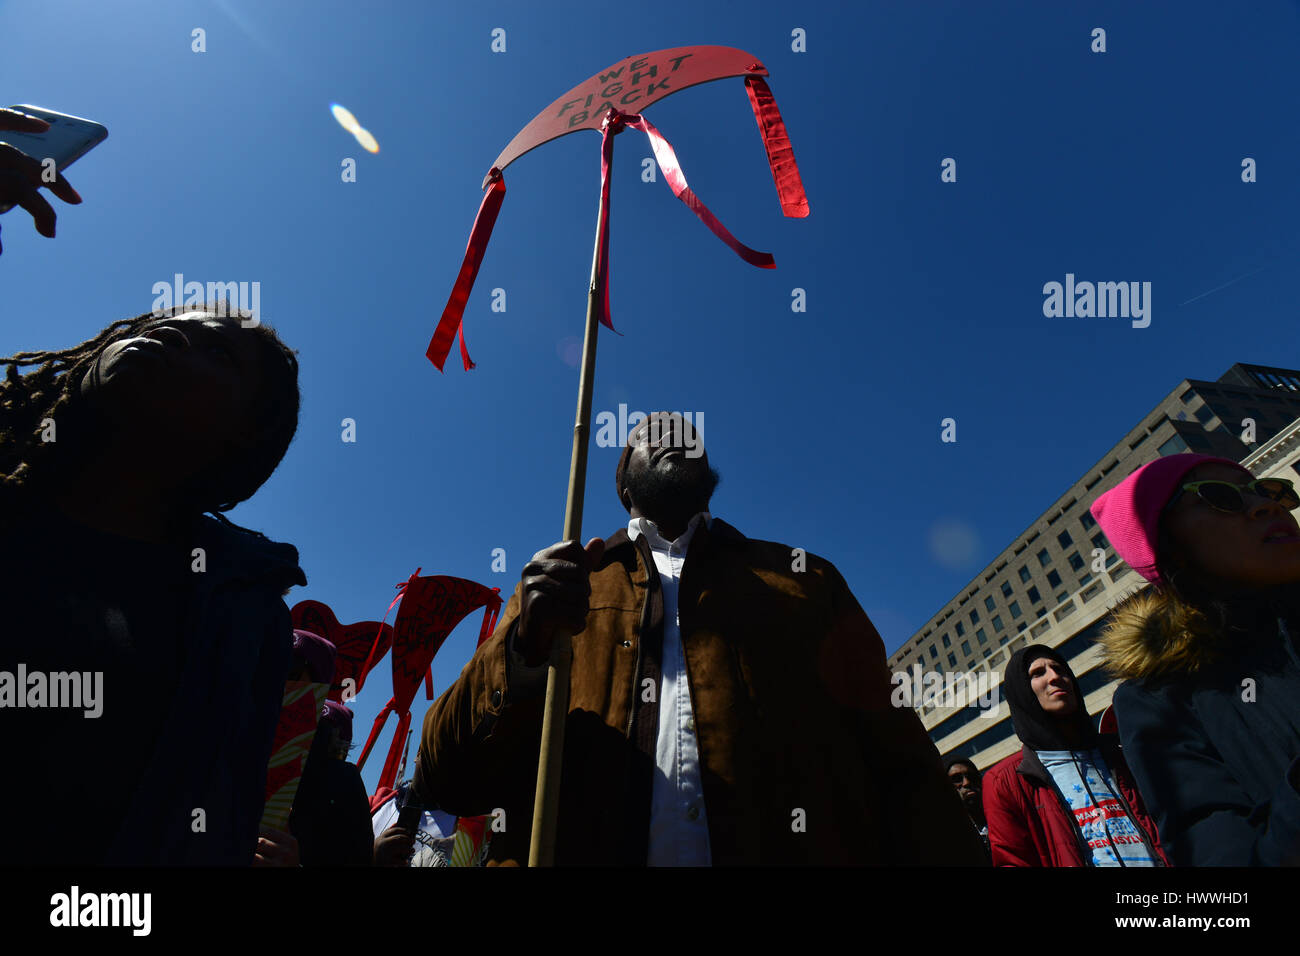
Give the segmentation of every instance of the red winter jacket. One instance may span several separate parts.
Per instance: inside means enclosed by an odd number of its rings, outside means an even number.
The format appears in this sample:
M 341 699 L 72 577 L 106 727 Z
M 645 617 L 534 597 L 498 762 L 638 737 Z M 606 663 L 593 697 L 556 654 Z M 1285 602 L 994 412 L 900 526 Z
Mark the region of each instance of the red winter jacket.
M 1025 746 L 1020 753 L 1014 754 L 993 766 L 983 777 L 983 802 L 994 866 L 1017 866 L 1084 867 L 1090 857 L 1072 813 L 1057 791 L 1050 774 L 1042 765 L 1034 751 Z M 1148 814 L 1114 738 L 1103 735 L 1099 746 L 1129 817 L 1142 834 L 1153 857 L 1165 866 L 1171 865 L 1160 847 L 1156 826 Z

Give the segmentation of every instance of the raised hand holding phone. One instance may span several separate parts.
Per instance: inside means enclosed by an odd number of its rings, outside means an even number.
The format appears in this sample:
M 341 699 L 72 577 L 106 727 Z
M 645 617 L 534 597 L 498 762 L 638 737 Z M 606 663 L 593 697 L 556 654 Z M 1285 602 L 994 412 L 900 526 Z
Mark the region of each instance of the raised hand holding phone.
M 107 137 L 107 131 L 100 123 L 26 105 L 8 109 L 0 107 L 0 214 L 18 205 L 30 212 L 39 234 L 52 238 L 55 234 L 56 213 L 39 191 L 45 185 L 55 196 L 71 204 L 81 203 L 81 197 L 63 175 L 62 170 Z

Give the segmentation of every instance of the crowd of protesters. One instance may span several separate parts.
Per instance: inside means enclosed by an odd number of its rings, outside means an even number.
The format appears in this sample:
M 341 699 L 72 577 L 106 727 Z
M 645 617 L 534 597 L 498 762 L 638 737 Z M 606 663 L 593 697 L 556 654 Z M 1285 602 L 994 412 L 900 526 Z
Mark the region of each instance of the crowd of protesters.
M 1232 460 L 1182 453 L 1151 461 L 1097 500 L 1091 510 L 1116 551 L 1152 588 L 1119 608 L 1104 641 L 1109 667 L 1125 681 L 1113 698 L 1118 735 L 1099 732 L 1068 663 L 1051 646 L 1031 645 L 1013 654 L 1002 682 L 1020 750 L 982 774 L 969 757 L 941 760 L 914 710 L 892 706 L 883 641 L 831 562 L 744 534 L 711 511 L 719 476 L 683 417 L 657 412 L 632 431 L 618 463 L 614 486 L 629 522 L 604 539 L 558 542 L 534 554 L 492 634 L 425 716 L 413 778 L 374 802 L 348 758 L 352 712 L 338 701 L 325 702 L 284 831 L 261 823 L 272 743 L 288 682 L 331 682 L 335 649 L 319 635 L 293 631 L 284 594 L 307 583 L 294 548 L 233 524 L 223 513 L 253 495 L 277 467 L 298 427 L 298 360 L 270 328 L 212 308 L 181 308 L 117 321 L 78 346 L 0 358 L 0 580 L 9 619 L 0 641 L 0 672 L 102 673 L 114 701 L 96 721 L 65 710 L 3 707 L 11 786 L 0 788 L 0 863 L 374 865 L 521 864 L 528 854 L 548 660 L 557 633 L 572 634 L 573 659 L 556 838 L 559 865 L 893 864 L 1133 867 L 1300 864 L 1300 537 L 1291 482 L 1256 478 Z M 33 159 L 0 148 L 0 197 L 29 211 L 42 234 L 53 235 L 54 212 L 37 190 L 80 201 L 66 180 L 45 184 Z M 87 785 L 95 791 L 94 828 L 29 825 L 31 797 L 38 789 L 44 819 L 69 822 L 85 814 Z M 0 109 L 0 129 L 39 130 L 38 121 Z M 79 787 L 56 787 L 73 742 Z M 476 826 L 468 852 L 455 839 Z

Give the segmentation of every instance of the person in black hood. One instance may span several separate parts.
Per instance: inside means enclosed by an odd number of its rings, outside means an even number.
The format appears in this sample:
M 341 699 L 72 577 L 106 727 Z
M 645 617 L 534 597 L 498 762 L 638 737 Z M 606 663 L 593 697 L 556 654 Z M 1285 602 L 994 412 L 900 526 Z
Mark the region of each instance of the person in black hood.
M 1157 835 L 1112 735 L 1100 735 L 1094 727 L 1071 668 L 1055 649 L 1035 644 L 1015 652 L 1006 667 L 1003 686 L 1015 731 L 1023 749 L 995 765 L 985 777 L 984 807 L 994 865 L 1018 866 L 1156 866 L 1166 864 Z
M 953 785 L 984 846 L 986 857 L 989 853 L 989 843 L 987 825 L 984 814 L 980 773 L 976 764 L 971 758 L 950 754 L 944 761 L 945 774 Z

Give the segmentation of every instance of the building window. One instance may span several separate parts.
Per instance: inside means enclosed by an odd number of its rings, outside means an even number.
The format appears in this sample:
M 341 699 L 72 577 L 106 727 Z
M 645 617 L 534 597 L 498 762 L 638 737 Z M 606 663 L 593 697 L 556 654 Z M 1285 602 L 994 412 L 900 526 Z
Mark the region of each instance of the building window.
M 951 642 L 949 637 L 946 633 L 942 638 L 943 646 L 946 648 L 951 646 Z
M 1091 538 L 1090 541 L 1094 548 L 1105 550 L 1108 546 L 1107 542 L 1103 533 L 1099 532 Z
M 948 662 L 951 667 L 956 667 L 958 662 L 954 653 L 949 653 L 947 656 Z
M 987 648 L 983 650 L 983 657 L 986 659 L 990 658 L 992 653 L 992 649 Z
M 993 598 L 990 596 L 985 598 L 985 603 L 986 609 L 991 612 L 994 611 L 996 606 Z
M 1026 629 L 1026 622 L 1021 622 L 1017 624 L 1016 630 L 1018 633 Z M 1008 635 L 1004 635 L 1000 640 L 1004 643 L 1008 639 Z
M 1056 596 L 1056 601 L 1058 605 L 1066 602 L 1069 597 L 1069 593 L 1066 591 L 1060 591 Z
M 965 625 L 961 622 L 957 622 L 955 626 L 955 630 L 958 637 L 964 635 L 965 629 Z
M 1061 532 L 1058 536 L 1058 542 L 1062 548 L 1066 548 L 1073 544 L 1072 538 L 1067 530 Z
M 1097 524 L 1090 511 L 1085 510 L 1081 516 L 1080 521 L 1085 531 L 1089 530 Z
M 1026 566 L 1022 566 L 1019 570 L 1019 576 L 1022 583 L 1029 583 L 1031 579 L 1031 575 Z
M 934 645 L 930 645 L 929 648 L 930 655 L 932 660 L 938 660 L 938 650 Z
M 1078 553 L 1079 552 L 1074 552 L 1068 557 L 1068 562 L 1072 570 L 1077 571 L 1083 567 L 1085 563 Z
M 1019 605 L 1017 601 L 1012 601 L 1009 606 L 1010 613 L 1013 620 L 1019 618 L 1022 613 Z
M 1194 413 L 1194 417 L 1202 424 L 1207 424 L 1210 420 L 1214 418 L 1214 411 L 1207 405 L 1203 405 Z
M 1012 587 L 1009 582 L 1004 581 L 1001 586 L 1001 590 L 1004 597 L 1010 598 L 1013 592 Z
M 1027 594 L 1032 603 L 1039 603 L 1041 599 L 1040 593 L 1036 587 L 1032 587 L 1028 589 Z
M 1000 632 L 1005 628 L 999 615 L 994 615 L 995 616 L 990 620 L 994 628 L 995 632 Z
M 978 624 L 980 619 L 977 610 L 973 610 L 970 614 L 970 621 L 972 625 Z
M 1079 580 L 1079 587 L 1082 588 L 1087 586 L 1093 579 L 1092 573 L 1085 573 Z
M 1038 552 L 1037 557 L 1041 566 L 1046 567 L 1050 565 L 1051 561 L 1048 551 L 1044 548 Z
M 976 635 L 979 643 L 983 644 L 987 643 L 987 636 L 984 630 L 982 628 L 977 631 Z
M 971 646 L 969 641 L 963 641 L 961 647 L 963 654 L 967 656 L 971 655 Z
M 1054 588 L 1061 586 L 1061 579 L 1059 573 L 1054 570 L 1048 573 L 1047 579 L 1050 586 Z
M 1187 444 L 1180 434 L 1176 434 L 1160 445 L 1158 449 L 1159 456 L 1164 456 L 1186 452 L 1188 448 Z

